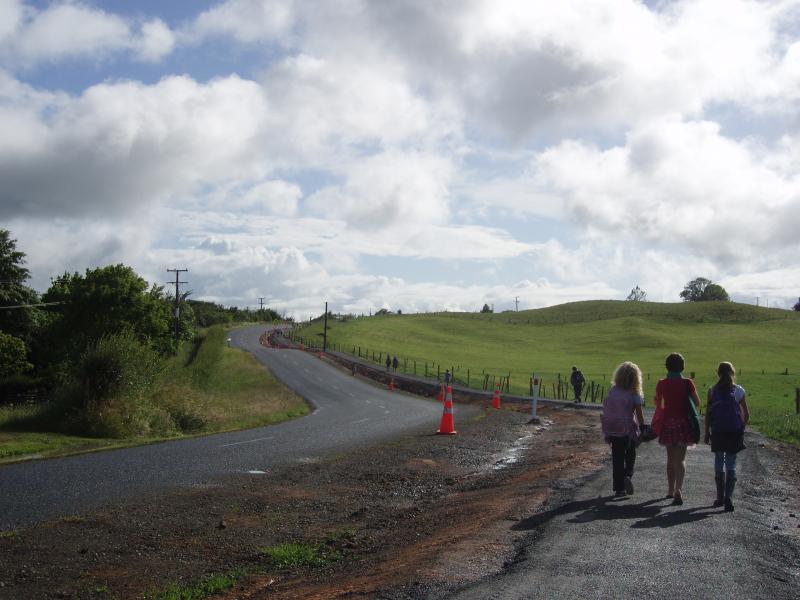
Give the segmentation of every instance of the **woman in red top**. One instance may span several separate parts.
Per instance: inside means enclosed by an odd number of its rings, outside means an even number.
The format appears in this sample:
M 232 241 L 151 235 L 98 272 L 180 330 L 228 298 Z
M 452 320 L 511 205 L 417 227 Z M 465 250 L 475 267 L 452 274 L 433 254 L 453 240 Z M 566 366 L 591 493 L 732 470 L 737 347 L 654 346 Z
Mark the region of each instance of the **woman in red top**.
M 655 394 L 655 405 L 663 407 L 663 412 L 659 436 L 659 443 L 667 448 L 667 459 L 668 498 L 674 498 L 672 505 L 683 505 L 682 486 L 685 474 L 685 459 L 687 448 L 695 446 L 689 426 L 688 419 L 687 395 L 699 408 L 700 402 L 693 380 L 684 378 L 681 374 L 685 366 L 684 358 L 679 353 L 672 353 L 666 359 L 667 377 L 657 383 Z

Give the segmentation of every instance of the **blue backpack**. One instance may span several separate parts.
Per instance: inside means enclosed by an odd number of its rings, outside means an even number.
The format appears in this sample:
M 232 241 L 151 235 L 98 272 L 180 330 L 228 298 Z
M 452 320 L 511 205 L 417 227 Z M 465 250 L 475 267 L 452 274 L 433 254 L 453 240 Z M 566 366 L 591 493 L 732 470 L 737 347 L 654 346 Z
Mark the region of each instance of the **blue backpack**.
M 720 389 L 716 386 L 712 387 L 711 406 L 711 428 L 713 432 L 724 433 L 737 433 L 744 430 L 740 404 L 735 397 L 735 388 L 726 389 Z

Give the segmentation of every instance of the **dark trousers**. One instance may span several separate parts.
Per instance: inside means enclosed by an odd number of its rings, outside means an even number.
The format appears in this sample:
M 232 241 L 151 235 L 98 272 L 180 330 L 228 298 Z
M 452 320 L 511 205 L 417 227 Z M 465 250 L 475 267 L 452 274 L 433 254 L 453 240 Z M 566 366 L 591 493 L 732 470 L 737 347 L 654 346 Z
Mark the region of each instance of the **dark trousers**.
M 612 452 L 613 480 L 613 491 L 625 491 L 624 478 L 633 476 L 634 467 L 636 456 L 636 447 L 628 436 L 621 437 L 609 436 Z
M 581 399 L 582 385 L 583 384 L 579 384 L 577 385 L 573 384 L 574 392 L 576 401 Z

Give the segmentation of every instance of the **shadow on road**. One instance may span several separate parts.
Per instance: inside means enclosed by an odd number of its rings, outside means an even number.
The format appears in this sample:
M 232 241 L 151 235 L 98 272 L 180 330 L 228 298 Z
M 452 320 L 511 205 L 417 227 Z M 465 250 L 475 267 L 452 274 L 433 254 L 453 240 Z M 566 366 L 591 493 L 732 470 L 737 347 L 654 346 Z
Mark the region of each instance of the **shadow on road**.
M 629 498 L 616 498 L 611 496 L 592 499 L 569 502 L 557 508 L 527 518 L 512 526 L 513 531 L 529 531 L 539 527 L 557 516 L 570 514 L 575 515 L 566 520 L 571 523 L 585 523 L 604 520 L 637 520 L 630 526 L 634 528 L 665 528 L 699 521 L 713 516 L 719 509 L 711 511 L 711 507 L 697 507 L 673 510 L 668 499 L 658 498 L 639 503 L 628 503 Z

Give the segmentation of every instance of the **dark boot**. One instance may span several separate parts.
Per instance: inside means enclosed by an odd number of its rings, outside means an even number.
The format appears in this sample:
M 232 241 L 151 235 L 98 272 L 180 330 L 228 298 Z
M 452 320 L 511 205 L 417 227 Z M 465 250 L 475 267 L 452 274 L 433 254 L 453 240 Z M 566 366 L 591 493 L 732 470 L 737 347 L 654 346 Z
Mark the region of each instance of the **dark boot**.
M 726 486 L 725 483 L 725 473 L 715 473 L 716 493 L 716 498 L 713 504 L 713 507 L 719 507 L 723 506 L 724 502 Z
M 725 493 L 724 506 L 726 512 L 734 512 L 734 506 L 732 502 L 732 497 L 737 479 L 728 474 L 725 484 Z

